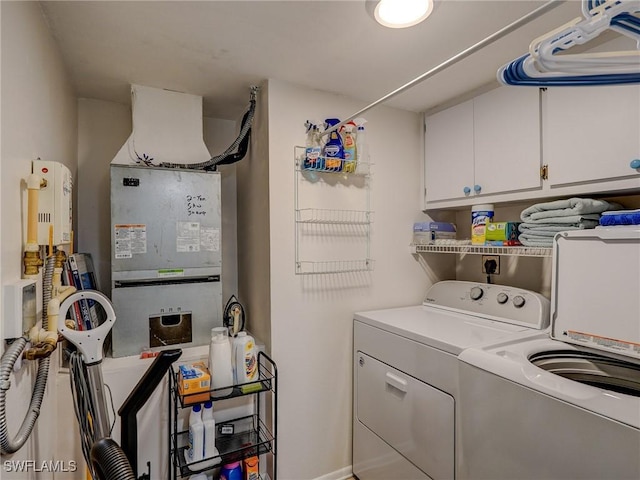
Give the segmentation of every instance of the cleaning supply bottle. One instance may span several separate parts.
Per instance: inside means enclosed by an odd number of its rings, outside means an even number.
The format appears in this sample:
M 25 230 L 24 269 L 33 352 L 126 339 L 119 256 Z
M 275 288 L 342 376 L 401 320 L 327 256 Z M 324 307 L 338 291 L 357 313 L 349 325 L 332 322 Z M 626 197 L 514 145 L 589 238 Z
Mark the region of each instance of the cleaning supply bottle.
M 204 457 L 204 425 L 202 420 L 201 405 L 197 404 L 192 407 L 189 417 L 188 447 L 185 451 L 186 459 L 187 463 L 200 462 Z
M 209 401 L 204 403 L 204 409 L 202 413 L 202 418 L 204 429 L 204 457 L 210 459 L 219 455 L 219 453 L 215 445 L 215 438 L 216 426 L 213 414 L 213 402 Z M 216 465 L 221 459 L 217 459 Z
M 357 162 L 366 161 L 366 147 L 365 128 L 363 124 L 357 126 L 356 141 Z
M 241 331 L 234 340 L 234 356 L 235 362 L 234 377 L 237 384 L 241 384 L 251 382 L 258 379 L 257 356 L 255 346 L 255 342 L 252 336 L 247 334 L 247 332 Z
M 211 330 L 211 339 L 209 355 L 209 366 L 211 377 L 211 385 L 213 389 L 211 393 L 211 397 L 219 397 L 231 395 L 233 388 L 221 389 L 221 387 L 233 386 L 233 375 L 231 355 L 231 346 L 228 335 L 228 331 L 226 327 L 216 327 Z
M 303 169 L 317 169 L 321 168 L 320 163 L 321 151 L 322 149 L 318 126 L 308 120 L 305 124 L 307 135 L 306 140 L 305 157 L 303 163 Z
M 353 130 L 354 124 L 347 124 L 344 128 L 343 140 L 344 146 L 344 158 L 343 171 L 349 173 L 355 172 L 355 169 L 357 157 L 357 150 L 356 139 Z
M 228 464 L 222 466 L 220 473 L 220 480 L 242 480 L 242 471 L 241 464 L 240 461 Z
M 335 130 L 330 133 L 327 142 L 323 148 L 323 151 L 325 159 L 325 170 L 328 170 L 338 172 L 342 170 L 342 163 L 344 159 L 344 149 L 342 140 L 337 130 Z M 325 127 L 327 130 L 341 122 L 340 120 L 335 118 L 330 118 L 325 120 Z
M 259 469 L 259 456 L 252 456 L 244 459 L 243 463 L 244 475 L 244 480 L 260 480 Z

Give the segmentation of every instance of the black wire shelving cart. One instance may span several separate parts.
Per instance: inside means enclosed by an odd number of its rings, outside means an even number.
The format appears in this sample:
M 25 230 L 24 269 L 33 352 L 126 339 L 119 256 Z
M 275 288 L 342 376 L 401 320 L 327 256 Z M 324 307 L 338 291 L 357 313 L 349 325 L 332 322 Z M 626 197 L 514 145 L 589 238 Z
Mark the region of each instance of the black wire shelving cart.
M 203 392 L 189 395 L 180 395 L 178 391 L 178 367 L 171 368 L 169 379 L 169 420 L 170 424 L 169 435 L 170 454 L 169 459 L 169 478 L 173 480 L 187 477 L 202 472 L 210 472 L 222 465 L 239 461 L 254 456 L 259 456 L 261 460 L 261 480 L 277 480 L 276 430 L 277 420 L 277 367 L 274 361 L 263 352 L 258 352 L 259 378 L 255 381 L 234 385 L 231 392 L 223 396 L 230 388 L 226 387 L 210 390 L 210 397 L 214 404 L 234 398 L 246 396 L 252 398 L 252 414 L 216 424 L 216 446 L 220 455 L 189 463 L 185 460 L 185 451 L 188 447 L 188 429 L 179 431 L 179 415 L 181 410 L 190 408 L 196 402 L 192 399 Z M 267 459 L 267 469 L 262 463 L 263 459 Z

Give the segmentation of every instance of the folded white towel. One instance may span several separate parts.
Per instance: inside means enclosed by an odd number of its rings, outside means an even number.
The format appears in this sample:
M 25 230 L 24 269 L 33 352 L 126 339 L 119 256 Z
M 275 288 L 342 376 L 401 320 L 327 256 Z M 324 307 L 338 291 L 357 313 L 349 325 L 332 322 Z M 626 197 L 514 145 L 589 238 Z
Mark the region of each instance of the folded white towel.
M 542 236 L 522 234 L 519 236 L 519 240 L 522 245 L 530 247 L 553 247 L 553 236 Z
M 596 228 L 599 224 L 598 220 L 588 220 L 588 219 L 577 223 L 569 224 L 545 223 L 521 223 L 518 228 L 521 233 L 529 233 L 537 235 L 546 235 L 553 236 L 560 231 L 573 230 Z
M 571 199 L 560 200 L 536 204 L 522 211 L 521 218 L 523 222 L 534 223 L 577 223 L 576 216 L 586 219 L 598 220 L 598 214 L 605 211 L 622 209 L 622 207 L 616 203 L 593 199 L 583 198 L 569 198 Z M 595 213 L 596 218 L 589 217 Z

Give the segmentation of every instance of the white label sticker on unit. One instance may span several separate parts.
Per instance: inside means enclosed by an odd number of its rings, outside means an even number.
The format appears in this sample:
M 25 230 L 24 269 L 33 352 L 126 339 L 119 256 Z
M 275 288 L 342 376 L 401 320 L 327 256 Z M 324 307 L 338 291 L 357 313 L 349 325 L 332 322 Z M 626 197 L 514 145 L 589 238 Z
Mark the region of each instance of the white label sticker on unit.
M 202 227 L 201 230 L 200 243 L 203 250 L 216 252 L 220 250 L 220 231 L 218 228 L 208 227 Z
M 115 258 L 118 259 L 132 258 L 132 254 L 143 254 L 147 252 L 146 235 L 146 225 L 142 224 L 121 224 L 114 226 L 115 250 Z
M 162 269 L 157 271 L 158 276 L 159 278 L 176 277 L 183 277 L 184 275 L 184 270 L 182 269 Z
M 200 222 L 177 222 L 177 231 L 176 248 L 177 252 L 200 252 Z

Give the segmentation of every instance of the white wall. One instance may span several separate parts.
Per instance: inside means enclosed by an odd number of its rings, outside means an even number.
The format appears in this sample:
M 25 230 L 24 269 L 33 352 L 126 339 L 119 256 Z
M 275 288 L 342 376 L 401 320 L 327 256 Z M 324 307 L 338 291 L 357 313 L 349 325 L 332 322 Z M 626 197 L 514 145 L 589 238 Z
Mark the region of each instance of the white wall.
M 428 284 L 440 278 L 445 271 L 427 271 L 408 251 L 413 222 L 426 218 L 419 210 L 421 155 L 420 117 L 416 114 L 384 107 L 376 108 L 364 115 L 372 164 L 371 207 L 374 212 L 370 253 L 375 261 L 375 271 L 366 273 L 300 276 L 294 274 L 295 244 L 294 209 L 294 145 L 304 145 L 304 123 L 306 119 L 343 118 L 363 107 L 362 103 L 346 98 L 271 80 L 268 84 L 268 144 L 270 272 L 270 298 L 271 352 L 279 368 L 278 390 L 278 477 L 287 480 L 311 479 L 336 472 L 344 472 L 351 464 L 352 360 L 352 318 L 355 311 L 421 303 Z M 355 189 L 342 208 L 347 209 L 360 200 L 361 191 Z M 341 189 L 336 184 L 334 193 Z
M 130 135 L 132 128 L 131 108 L 125 105 L 98 100 L 81 98 L 77 100 L 78 116 L 78 169 L 77 188 L 79 201 L 76 215 L 80 228 L 75 236 L 77 251 L 92 255 L 100 289 L 110 295 L 110 175 L 109 164 Z
M 238 295 L 238 276 L 237 223 L 236 164 L 222 165 L 218 169 L 221 175 L 222 228 L 222 290 L 223 306 L 231 295 Z M 235 121 L 210 118 L 205 117 L 203 122 L 204 134 L 204 141 L 212 156 L 219 155 L 225 151 L 237 136 L 237 125 Z
M 2 222 L 0 231 L 1 253 L 0 283 L 3 285 L 21 278 L 22 219 L 25 206 L 20 203 L 24 186 L 21 182 L 31 171 L 31 161 L 39 158 L 60 162 L 68 166 L 75 178 L 76 168 L 77 115 L 75 96 L 56 44 L 50 35 L 37 2 L 1 2 L 1 116 L 2 138 L 0 167 L 2 182 L 0 193 L 2 210 L 0 216 Z M 34 434 L 22 450 L 1 460 L 69 460 L 65 458 L 55 458 L 54 445 L 50 432 L 55 431 L 56 364 L 52 359 L 51 373 L 44 404 Z M 8 399 L 9 432 L 15 435 L 26 411 L 34 379 L 33 365 L 13 377 Z M 31 478 L 22 473 L 10 474 L 2 469 L 2 478 Z M 7 319 L 3 317 L 0 323 L 0 336 Z M 38 478 L 53 478 L 50 474 L 43 473 Z

